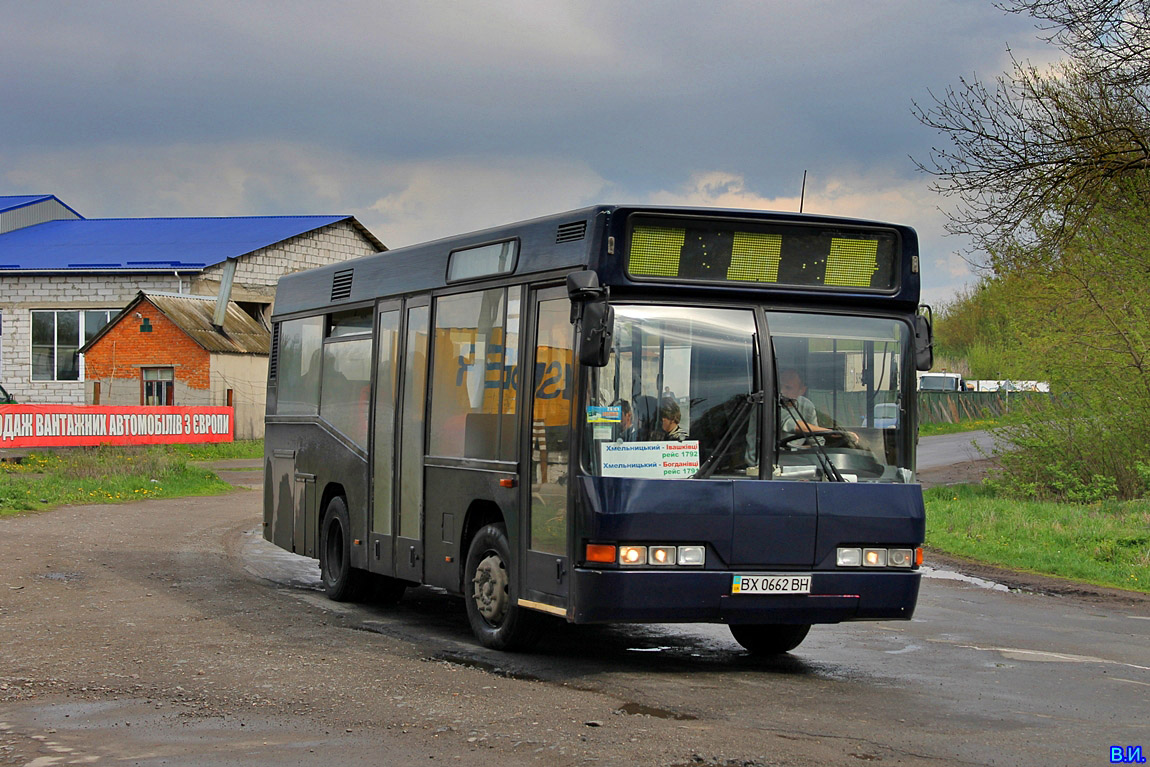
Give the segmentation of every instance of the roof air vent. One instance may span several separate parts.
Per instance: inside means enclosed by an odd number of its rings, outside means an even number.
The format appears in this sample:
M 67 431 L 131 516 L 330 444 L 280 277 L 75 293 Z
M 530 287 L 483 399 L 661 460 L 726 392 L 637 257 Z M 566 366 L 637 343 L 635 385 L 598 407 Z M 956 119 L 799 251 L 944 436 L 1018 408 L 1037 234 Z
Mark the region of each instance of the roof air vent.
M 563 224 L 558 227 L 556 241 L 558 243 L 572 242 L 584 239 L 586 233 L 587 221 L 579 221 L 570 223 Z
M 331 297 L 331 301 L 345 300 L 351 296 L 354 269 L 346 269 L 335 272 L 332 283 Z

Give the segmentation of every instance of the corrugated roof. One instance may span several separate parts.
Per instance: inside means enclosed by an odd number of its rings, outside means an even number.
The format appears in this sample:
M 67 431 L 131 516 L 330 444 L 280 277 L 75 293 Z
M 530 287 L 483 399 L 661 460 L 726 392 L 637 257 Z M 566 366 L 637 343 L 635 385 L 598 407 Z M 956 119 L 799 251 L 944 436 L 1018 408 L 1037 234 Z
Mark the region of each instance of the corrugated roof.
M 0 213 L 16 209 L 47 200 L 55 199 L 53 195 L 14 195 L 6 196 L 0 195 Z
M 209 352 L 267 354 L 270 350 L 270 332 L 232 301 L 228 302 L 222 333 L 212 326 L 216 303 L 215 297 L 205 297 L 152 293 L 143 295 L 175 324 Z
M 222 333 L 212 326 L 217 298 L 210 296 L 182 295 L 158 293 L 147 293 L 140 291 L 135 299 L 82 348 L 80 352 L 85 352 L 126 316 L 131 314 L 142 301 L 147 301 L 203 348 L 211 353 L 270 354 L 270 332 L 233 302 L 228 302 Z
M 349 220 L 382 250 L 383 246 L 350 215 L 329 216 L 291 216 L 200 218 L 89 219 L 52 221 L 19 229 L 0 235 L 0 270 L 41 271 L 73 271 L 96 270 L 143 271 L 199 270 L 340 221 Z

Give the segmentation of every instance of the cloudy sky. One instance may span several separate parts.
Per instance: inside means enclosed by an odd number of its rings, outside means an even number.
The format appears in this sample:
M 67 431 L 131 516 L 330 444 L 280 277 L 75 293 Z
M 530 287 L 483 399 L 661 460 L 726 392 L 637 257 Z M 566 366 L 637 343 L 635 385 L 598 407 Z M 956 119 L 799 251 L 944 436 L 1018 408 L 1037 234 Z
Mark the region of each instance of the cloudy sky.
M 910 108 L 965 76 L 992 77 L 1008 67 L 1008 47 L 1021 57 L 1048 57 L 1028 19 L 1005 15 L 986 0 L 602 1 L 513 0 L 506 2 L 236 0 L 67 2 L 39 0 L 5 5 L 0 44 L 0 194 L 55 194 L 86 217 L 353 214 L 390 247 L 596 203 L 696 204 L 797 211 L 804 170 L 808 172 L 805 211 L 892 220 L 918 228 L 924 255 L 924 299 L 937 303 L 971 280 L 960 241 L 943 236 L 942 204 L 909 157 L 924 159 L 939 138 L 915 120 Z

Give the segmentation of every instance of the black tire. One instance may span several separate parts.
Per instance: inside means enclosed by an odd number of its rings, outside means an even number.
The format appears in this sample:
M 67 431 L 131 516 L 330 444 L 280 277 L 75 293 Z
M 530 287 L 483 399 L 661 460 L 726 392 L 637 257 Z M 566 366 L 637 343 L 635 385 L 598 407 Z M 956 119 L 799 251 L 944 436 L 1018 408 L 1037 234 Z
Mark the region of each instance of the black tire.
M 733 624 L 728 627 L 736 641 L 753 655 L 776 655 L 786 653 L 798 647 L 809 633 L 811 625 L 765 625 Z
M 351 567 L 350 523 L 345 500 L 337 495 L 329 501 L 321 525 L 319 559 L 321 578 L 326 595 L 332 600 L 341 602 L 354 601 L 362 596 L 366 573 Z
M 502 525 L 487 525 L 477 532 L 469 547 L 465 566 L 463 587 L 468 619 L 473 632 L 482 645 L 492 649 L 510 651 L 527 649 L 537 640 L 540 626 L 538 616 L 519 606 L 512 559 L 506 532 Z

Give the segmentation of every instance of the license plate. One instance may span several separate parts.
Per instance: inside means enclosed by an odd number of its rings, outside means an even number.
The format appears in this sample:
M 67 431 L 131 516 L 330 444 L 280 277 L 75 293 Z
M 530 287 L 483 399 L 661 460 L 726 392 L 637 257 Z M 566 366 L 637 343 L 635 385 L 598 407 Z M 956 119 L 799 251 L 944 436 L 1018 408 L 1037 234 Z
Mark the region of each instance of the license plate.
M 812 576 L 808 574 L 755 574 L 751 575 L 733 575 L 731 594 L 810 594 Z

